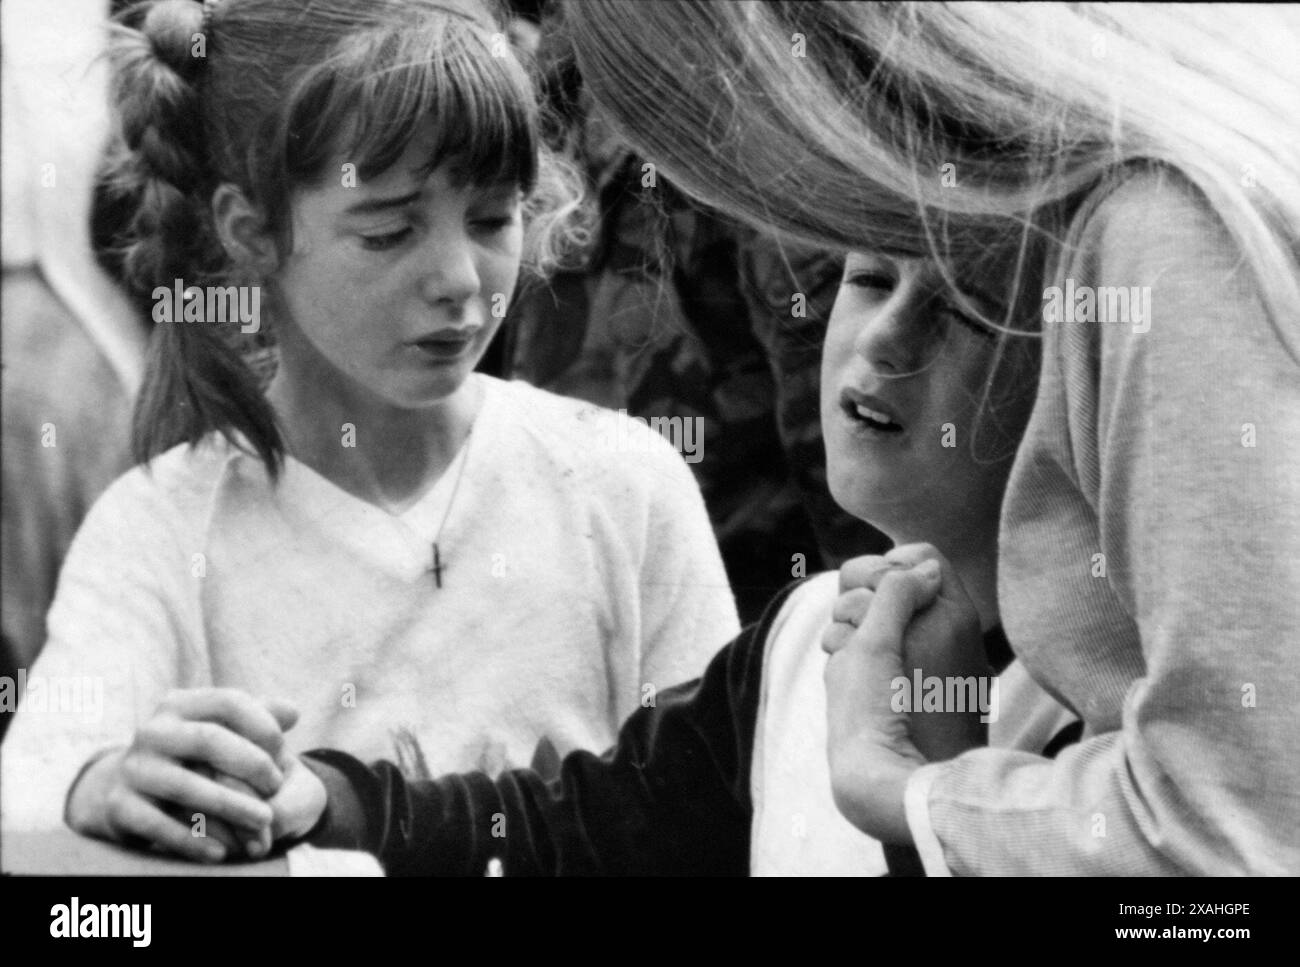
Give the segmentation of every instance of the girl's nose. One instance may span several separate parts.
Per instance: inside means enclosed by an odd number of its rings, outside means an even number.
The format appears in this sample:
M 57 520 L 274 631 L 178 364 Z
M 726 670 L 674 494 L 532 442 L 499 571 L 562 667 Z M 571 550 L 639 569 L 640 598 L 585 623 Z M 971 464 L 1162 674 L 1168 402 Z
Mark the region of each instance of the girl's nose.
M 859 329 L 854 346 L 856 352 L 866 360 L 874 371 L 888 375 L 904 375 L 923 368 L 932 334 L 926 318 L 930 294 L 915 278 L 901 280 L 884 303 L 879 305 Z
M 448 231 L 431 235 L 423 282 L 425 296 L 430 302 L 456 306 L 461 305 L 479 293 L 481 285 L 472 245 L 465 233 Z

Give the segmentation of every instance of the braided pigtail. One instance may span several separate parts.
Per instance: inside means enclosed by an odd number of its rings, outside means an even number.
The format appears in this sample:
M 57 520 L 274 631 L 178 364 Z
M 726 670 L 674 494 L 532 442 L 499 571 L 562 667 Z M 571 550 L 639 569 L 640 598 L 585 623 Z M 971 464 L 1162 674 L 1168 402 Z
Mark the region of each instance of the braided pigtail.
M 202 4 L 188 0 L 160 0 L 131 7 L 115 25 L 110 51 L 115 109 L 120 123 L 105 176 L 108 195 L 130 213 L 124 233 L 116 240 L 114 256 L 132 296 L 142 304 L 155 289 L 210 285 L 228 276 L 231 266 L 215 234 L 209 205 L 217 180 L 211 170 L 204 132 L 203 79 L 214 46 Z M 285 448 L 272 411 L 253 372 L 243 360 L 228 326 L 180 320 L 176 314 L 154 325 L 145 378 L 133 416 L 133 452 L 141 464 L 183 442 L 193 445 L 215 430 L 234 442 L 250 444 L 274 478 L 280 469 Z

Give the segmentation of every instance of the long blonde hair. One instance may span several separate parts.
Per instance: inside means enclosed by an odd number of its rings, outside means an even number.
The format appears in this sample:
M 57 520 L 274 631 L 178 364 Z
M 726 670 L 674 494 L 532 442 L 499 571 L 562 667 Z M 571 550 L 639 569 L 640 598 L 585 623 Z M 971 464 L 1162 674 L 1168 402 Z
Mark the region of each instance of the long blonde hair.
M 686 191 L 735 216 L 814 244 L 843 249 L 881 249 L 939 258 L 943 265 L 1011 240 L 1058 239 L 1081 201 L 1122 166 L 1143 163 L 1172 167 L 1198 189 L 1240 247 L 1277 334 L 1294 359 L 1300 360 L 1300 267 L 1296 245 L 1300 232 L 1300 10 L 1283 6 L 1180 6 L 1160 4 L 830 3 L 584 0 L 565 11 L 585 80 L 624 135 Z

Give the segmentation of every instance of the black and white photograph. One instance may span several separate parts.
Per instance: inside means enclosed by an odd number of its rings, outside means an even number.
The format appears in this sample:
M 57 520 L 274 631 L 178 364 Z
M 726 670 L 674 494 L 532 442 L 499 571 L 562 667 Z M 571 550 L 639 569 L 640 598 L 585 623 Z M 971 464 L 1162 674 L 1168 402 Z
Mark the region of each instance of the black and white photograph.
M 1252 908 L 1238 888 L 1124 887 L 1129 878 L 1296 877 L 1300 857 L 1300 5 L 793 0 L 4 0 L 0 13 L 2 92 L 0 863 L 7 891 L 63 897 L 22 933 L 149 947 L 149 906 L 110 903 L 114 878 L 172 878 L 215 892 L 270 877 L 853 877 L 875 897 L 901 877 L 1119 879 L 1081 922 L 1116 951 L 1140 938 L 1249 950 Z

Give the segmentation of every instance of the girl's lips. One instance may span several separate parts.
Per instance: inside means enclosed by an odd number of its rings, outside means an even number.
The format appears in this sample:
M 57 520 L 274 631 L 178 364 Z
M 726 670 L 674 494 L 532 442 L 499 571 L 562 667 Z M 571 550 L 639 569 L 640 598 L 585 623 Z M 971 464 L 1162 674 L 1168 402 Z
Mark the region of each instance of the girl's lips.
M 896 411 L 888 404 L 878 398 L 851 388 L 845 388 L 841 394 L 841 408 L 849 418 L 857 424 L 880 433 L 902 433 L 904 428 L 898 421 Z
M 460 357 L 474 343 L 475 331 L 460 332 L 434 335 L 413 341 L 411 345 L 423 353 L 438 359 L 450 360 Z

